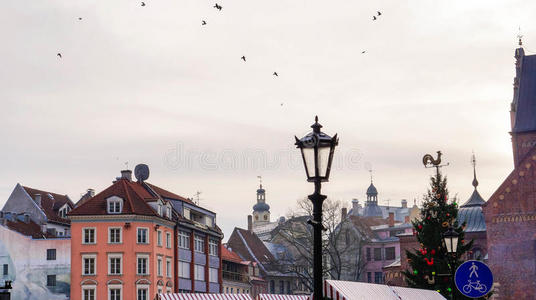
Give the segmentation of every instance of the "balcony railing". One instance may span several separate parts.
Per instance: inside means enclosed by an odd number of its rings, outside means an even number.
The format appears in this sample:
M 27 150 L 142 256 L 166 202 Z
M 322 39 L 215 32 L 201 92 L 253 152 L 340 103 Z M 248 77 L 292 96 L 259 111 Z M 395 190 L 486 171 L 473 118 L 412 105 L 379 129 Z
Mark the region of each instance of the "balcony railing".
M 249 275 L 235 272 L 227 271 L 222 271 L 222 276 L 224 280 L 227 280 L 239 282 L 249 282 Z

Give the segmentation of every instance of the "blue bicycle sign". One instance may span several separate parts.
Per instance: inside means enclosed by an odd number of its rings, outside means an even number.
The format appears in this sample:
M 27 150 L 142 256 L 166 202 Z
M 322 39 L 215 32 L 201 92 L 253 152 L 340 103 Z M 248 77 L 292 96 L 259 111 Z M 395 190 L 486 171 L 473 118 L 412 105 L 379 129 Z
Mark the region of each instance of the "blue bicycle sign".
M 484 296 L 489 293 L 493 284 L 493 277 L 490 269 L 483 263 L 479 261 L 471 260 L 459 266 L 455 275 L 455 281 L 457 289 L 466 296 L 472 298 L 476 298 Z

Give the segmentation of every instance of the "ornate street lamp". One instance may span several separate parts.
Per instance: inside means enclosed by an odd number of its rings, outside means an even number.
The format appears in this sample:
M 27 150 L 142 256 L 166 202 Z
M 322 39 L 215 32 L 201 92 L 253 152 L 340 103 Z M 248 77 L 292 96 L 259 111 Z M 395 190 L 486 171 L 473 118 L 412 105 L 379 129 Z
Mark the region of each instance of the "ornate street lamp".
M 322 205 L 327 196 L 321 194 L 321 182 L 327 182 L 329 179 L 330 171 L 335 147 L 339 144 L 337 134 L 332 138 L 319 130 L 323 127 L 318 122 L 318 118 L 316 115 L 314 124 L 312 125 L 313 131 L 300 139 L 295 136 L 295 144 L 301 151 L 307 177 L 307 181 L 315 183 L 315 192 L 307 197 L 313 202 L 313 220 L 307 222 L 312 225 L 314 230 L 314 239 L 313 250 L 314 254 L 313 261 L 313 275 L 314 285 L 313 296 L 315 300 L 322 300 L 322 294 L 323 277 L 322 264 Z
M 450 227 L 447 231 L 443 233 L 443 240 L 448 253 L 453 254 L 457 253 L 457 249 L 458 241 L 459 234 Z

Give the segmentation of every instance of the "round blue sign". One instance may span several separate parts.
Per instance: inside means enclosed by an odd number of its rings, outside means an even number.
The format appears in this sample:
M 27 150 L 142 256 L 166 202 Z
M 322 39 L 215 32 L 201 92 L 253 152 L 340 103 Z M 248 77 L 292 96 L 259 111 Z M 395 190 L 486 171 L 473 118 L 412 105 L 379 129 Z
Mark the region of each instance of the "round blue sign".
M 476 298 L 484 296 L 491 290 L 493 283 L 493 276 L 491 271 L 487 265 L 479 261 L 473 260 L 469 260 L 460 265 L 456 271 L 455 276 L 455 283 L 458 290 L 464 295 L 471 298 Z

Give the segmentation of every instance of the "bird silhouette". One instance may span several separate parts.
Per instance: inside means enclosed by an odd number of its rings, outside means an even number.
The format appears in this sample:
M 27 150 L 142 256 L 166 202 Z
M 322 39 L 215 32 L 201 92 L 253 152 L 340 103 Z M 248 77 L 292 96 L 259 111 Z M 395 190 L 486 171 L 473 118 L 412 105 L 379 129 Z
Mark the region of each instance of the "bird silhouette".
M 206 21 L 202 20 L 202 25 L 206 25 L 207 24 Z
M 57 56 L 60 58 L 62 58 L 62 54 L 61 53 L 57 53 Z
M 361 54 L 365 54 L 366 52 L 367 51 L 362 51 Z
M 82 17 L 79 17 L 78 20 L 82 20 Z
M 246 62 L 246 58 L 247 57 L 243 56 L 240 58 L 245 62 Z
M 377 20 L 377 17 L 375 16 L 373 16 L 373 21 Z
M 377 11 L 377 15 L 380 16 L 383 14 L 379 11 Z
M 278 76 L 278 73 L 276 72 L 273 73 L 274 76 Z
M 141 6 L 146 6 L 145 2 L 141 2 Z
M 217 3 L 214 5 L 214 9 L 215 8 L 221 11 L 222 10 L 222 6 Z
M 279 104 L 282 106 L 285 104 L 283 103 Z

